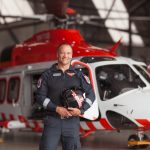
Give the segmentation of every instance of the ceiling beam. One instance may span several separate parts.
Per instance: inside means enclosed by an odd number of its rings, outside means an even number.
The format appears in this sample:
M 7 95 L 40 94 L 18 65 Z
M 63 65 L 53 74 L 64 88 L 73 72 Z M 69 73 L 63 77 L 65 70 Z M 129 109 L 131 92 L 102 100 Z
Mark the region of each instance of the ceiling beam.
M 113 0 L 113 1 L 109 10 L 108 11 L 107 16 L 106 14 L 105 20 L 107 20 L 108 19 L 110 14 L 112 11 L 113 7 L 115 4 L 116 0 Z
M 18 23 L 22 23 L 17 25 L 18 24 L 11 24 L 11 23 L 6 26 L 4 26 L 0 27 L 0 31 L 5 31 L 9 29 L 16 29 L 30 26 L 34 25 L 38 25 L 44 23 L 42 21 L 38 21 L 23 23 L 18 21 Z
M 139 0 L 141 1 L 136 1 L 136 4 L 132 7 L 131 7 L 129 11 L 128 11 L 130 15 L 134 14 L 135 11 L 136 13 L 136 9 L 137 10 L 144 5 L 144 4 L 149 2 L 149 0 Z

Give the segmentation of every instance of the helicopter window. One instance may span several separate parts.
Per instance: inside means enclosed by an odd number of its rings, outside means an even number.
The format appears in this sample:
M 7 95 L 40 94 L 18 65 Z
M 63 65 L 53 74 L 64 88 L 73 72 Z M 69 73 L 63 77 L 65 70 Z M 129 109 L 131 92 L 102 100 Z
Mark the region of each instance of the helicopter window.
M 18 99 L 19 94 L 20 82 L 19 78 L 18 77 L 14 77 L 9 80 L 8 91 L 8 102 L 12 103 L 16 103 Z
M 99 92 L 101 100 L 105 100 L 110 99 L 119 95 L 125 92 L 132 90 L 136 88 L 138 88 L 138 86 L 145 86 L 145 84 L 143 82 L 135 72 L 127 65 L 120 65 L 116 64 L 118 65 L 107 65 L 99 67 L 96 68 L 96 76 L 98 87 Z
M 150 76 L 146 69 L 144 68 L 146 67 L 142 67 L 135 65 L 134 66 L 141 74 L 150 84 Z
M 5 98 L 6 88 L 6 80 L 4 79 L 0 79 L 0 103 L 4 103 L 3 102 Z

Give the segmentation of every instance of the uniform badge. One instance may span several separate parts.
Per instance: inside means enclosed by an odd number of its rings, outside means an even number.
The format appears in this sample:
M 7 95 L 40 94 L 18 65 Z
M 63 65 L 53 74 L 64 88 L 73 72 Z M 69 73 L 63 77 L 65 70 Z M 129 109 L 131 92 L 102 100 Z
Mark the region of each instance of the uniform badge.
M 67 72 L 68 75 L 72 77 L 73 76 L 76 74 L 74 73 Z
M 40 78 L 37 83 L 37 88 L 40 88 L 42 83 L 42 79 Z
M 53 75 L 54 77 L 61 76 L 61 73 L 53 73 Z
M 90 80 L 88 76 L 84 75 L 84 77 L 87 83 L 90 84 Z

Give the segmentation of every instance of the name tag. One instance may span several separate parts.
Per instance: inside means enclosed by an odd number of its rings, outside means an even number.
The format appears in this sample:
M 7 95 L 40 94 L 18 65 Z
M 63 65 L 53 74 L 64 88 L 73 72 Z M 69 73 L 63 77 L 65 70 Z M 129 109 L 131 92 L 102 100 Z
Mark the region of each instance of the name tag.
M 53 76 L 56 77 L 57 76 L 61 76 L 61 73 L 54 73 Z

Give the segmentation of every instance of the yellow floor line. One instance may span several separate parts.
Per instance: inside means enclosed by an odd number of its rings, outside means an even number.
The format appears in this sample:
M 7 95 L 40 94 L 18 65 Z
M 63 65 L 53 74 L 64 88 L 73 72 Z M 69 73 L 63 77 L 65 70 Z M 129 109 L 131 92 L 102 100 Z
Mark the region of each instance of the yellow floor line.
M 3 138 L 0 138 L 0 144 L 3 143 L 4 143 L 4 142 Z
M 130 141 L 129 140 L 128 145 L 145 145 L 150 144 L 150 141 Z

